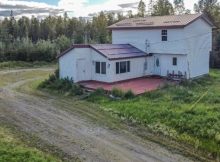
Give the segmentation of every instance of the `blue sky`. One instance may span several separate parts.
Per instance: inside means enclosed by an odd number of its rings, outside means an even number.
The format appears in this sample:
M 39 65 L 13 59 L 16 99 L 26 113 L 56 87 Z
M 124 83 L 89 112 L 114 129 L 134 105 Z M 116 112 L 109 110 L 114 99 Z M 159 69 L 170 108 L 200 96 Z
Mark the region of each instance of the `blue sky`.
M 81 17 L 86 17 L 91 14 L 95 14 L 101 11 L 107 11 L 122 12 L 126 13 L 130 10 L 134 12 L 133 13 L 137 12 L 137 6 L 140 0 L 0 0 L 0 18 L 2 18 L 6 17 L 10 15 L 10 12 L 12 9 L 16 17 L 27 16 L 29 17 L 34 16 L 41 18 L 42 18 L 49 15 L 63 15 L 64 12 L 68 12 L 70 16 L 78 17 L 83 16 Z M 189 8 L 192 12 L 193 10 L 193 4 L 197 2 L 199 0 L 184 0 L 185 5 L 188 10 Z M 149 1 L 150 0 L 142 0 L 146 3 L 146 7 L 148 5 Z M 174 0 L 170 0 L 171 4 Z

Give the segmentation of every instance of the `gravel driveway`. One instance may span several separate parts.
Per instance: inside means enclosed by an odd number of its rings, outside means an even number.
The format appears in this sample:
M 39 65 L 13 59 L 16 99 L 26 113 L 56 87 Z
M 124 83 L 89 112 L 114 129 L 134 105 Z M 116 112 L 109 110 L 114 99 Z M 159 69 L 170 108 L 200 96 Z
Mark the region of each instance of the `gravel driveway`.
M 150 141 L 144 140 L 131 133 L 127 130 L 119 129 L 110 129 L 106 123 L 100 124 L 99 118 L 97 116 L 97 122 L 90 119 L 92 115 L 95 116 L 97 115 L 89 112 L 89 105 L 84 105 L 79 101 L 60 99 L 55 96 L 46 96 L 30 95 L 18 92 L 12 89 L 16 87 L 31 81 L 30 78 L 26 80 L 18 81 L 4 87 L 0 89 L 0 117 L 6 119 L 16 125 L 23 131 L 33 133 L 43 140 L 51 144 L 60 148 L 64 152 L 70 155 L 79 157 L 83 161 L 106 162 L 111 161 L 130 162 L 137 162 L 141 161 L 154 162 L 160 161 L 167 162 L 185 161 L 190 162 L 192 160 L 179 154 L 172 152 L 164 147 Z M 31 80 L 39 79 L 39 76 L 37 76 Z M 92 112 L 92 105 L 90 111 Z

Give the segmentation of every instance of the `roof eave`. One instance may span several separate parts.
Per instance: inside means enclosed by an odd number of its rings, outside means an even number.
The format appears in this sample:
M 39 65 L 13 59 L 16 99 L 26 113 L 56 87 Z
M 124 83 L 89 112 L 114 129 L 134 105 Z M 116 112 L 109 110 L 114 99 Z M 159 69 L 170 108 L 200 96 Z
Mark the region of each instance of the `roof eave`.
M 106 29 L 113 30 L 125 30 L 134 29 L 132 30 L 137 29 L 162 29 L 167 28 L 165 29 L 179 28 L 183 28 L 187 25 L 175 25 L 171 26 L 162 26 L 148 27 L 109 27 Z
M 108 58 L 108 60 L 112 61 L 119 60 L 130 59 L 137 58 L 148 57 L 153 56 L 151 54 L 147 54 L 145 55 L 138 56 L 126 57 L 112 58 Z

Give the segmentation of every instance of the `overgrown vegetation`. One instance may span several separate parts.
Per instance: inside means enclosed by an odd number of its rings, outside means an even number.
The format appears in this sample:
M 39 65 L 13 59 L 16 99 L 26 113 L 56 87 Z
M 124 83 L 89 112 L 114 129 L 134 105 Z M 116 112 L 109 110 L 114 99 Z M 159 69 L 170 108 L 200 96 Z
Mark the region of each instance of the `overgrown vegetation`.
M 49 154 L 43 152 L 33 147 L 30 147 L 26 145 L 9 130 L 8 128 L 4 127 L 1 126 L 0 129 L 0 161 L 3 162 L 30 162 L 28 161 L 35 162 L 55 162 L 62 161 L 58 159 Z
M 32 68 L 45 67 L 52 66 L 50 65 L 54 65 L 56 64 L 52 62 L 50 63 L 42 61 L 38 62 L 39 61 L 32 62 L 16 61 L 9 61 L 7 62 L 0 62 L 0 70 L 9 69 L 13 69 L 17 68 L 15 69 L 22 68 Z
M 165 135 L 185 142 L 191 144 L 196 148 L 199 148 L 212 153 L 213 157 L 220 153 L 220 112 L 220 70 L 212 70 L 210 75 L 196 80 L 185 82 L 180 85 L 172 86 L 166 86 L 165 88 L 152 92 L 145 93 L 144 95 L 133 98 L 134 99 L 116 101 L 102 95 L 98 95 L 95 99 L 87 99 L 91 102 L 94 102 L 100 105 L 105 110 L 117 115 L 122 119 L 141 124 L 146 126 L 156 133 L 160 133 Z M 114 94 L 121 95 L 121 91 L 114 90 Z
M 102 109 L 109 112 L 115 116 L 115 115 L 124 120 L 143 125 L 147 127 L 154 132 L 161 134 L 192 145 L 197 149 L 203 150 L 212 153 L 212 157 L 217 157 L 217 154 L 220 154 L 220 82 L 220 70 L 211 70 L 210 75 L 191 81 L 187 81 L 177 85 L 167 86 L 153 92 L 148 92 L 140 96 L 135 97 L 132 91 L 123 92 L 119 89 L 115 88 L 112 89 L 112 94 L 116 99 L 108 96 L 104 90 L 100 88 L 93 92 L 87 99 L 87 101 L 99 104 Z M 58 80 L 58 74 L 54 75 L 51 75 L 49 79 L 40 84 L 40 88 L 44 88 L 57 91 L 63 94 L 70 95 L 81 95 L 83 92 L 81 88 L 68 79 Z
M 57 69 L 54 74 L 50 75 L 49 78 L 42 82 L 38 87 L 41 89 L 46 89 L 51 91 L 55 91 L 69 96 L 82 95 L 83 93 L 83 89 L 79 86 L 81 85 L 75 84 L 72 82 L 74 81 L 68 78 L 63 79 L 59 79 L 59 70 Z

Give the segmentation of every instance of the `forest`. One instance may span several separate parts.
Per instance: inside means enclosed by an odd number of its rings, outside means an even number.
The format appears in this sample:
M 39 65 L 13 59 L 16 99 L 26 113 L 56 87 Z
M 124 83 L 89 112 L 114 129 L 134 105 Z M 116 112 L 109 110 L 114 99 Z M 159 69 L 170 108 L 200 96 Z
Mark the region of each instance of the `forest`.
M 91 21 L 81 17 L 77 18 L 73 17 L 69 17 L 67 13 L 62 16 L 49 16 L 44 19 L 40 20 L 35 17 L 30 18 L 24 17 L 16 19 L 13 14 L 13 9 L 9 16 L 3 20 L 0 20 L 0 61 L 51 61 L 55 60 L 57 54 L 68 48 L 71 44 L 94 43 L 111 43 L 111 32 L 106 27 L 114 23 L 127 18 L 151 16 L 173 15 L 184 14 L 189 14 L 193 12 L 185 8 L 184 4 L 184 0 L 174 0 L 173 4 L 168 0 L 150 0 L 149 4 L 147 4 L 142 0 L 139 3 L 136 14 L 133 14 L 131 10 L 126 13 L 118 13 L 102 11 L 92 18 Z M 216 0 L 199 0 L 194 6 L 194 12 L 197 13 L 205 13 L 214 23 L 217 28 L 213 32 L 213 51 L 211 54 L 211 63 L 212 67 L 220 67 L 220 34 L 219 30 L 220 22 L 220 3 Z

